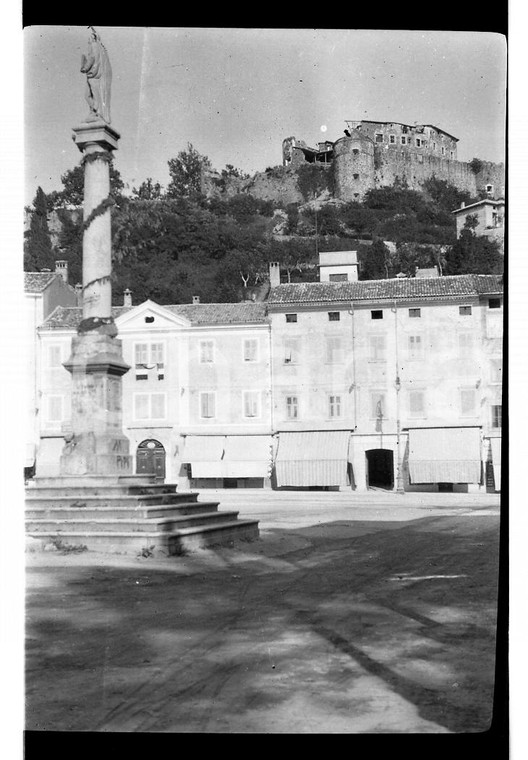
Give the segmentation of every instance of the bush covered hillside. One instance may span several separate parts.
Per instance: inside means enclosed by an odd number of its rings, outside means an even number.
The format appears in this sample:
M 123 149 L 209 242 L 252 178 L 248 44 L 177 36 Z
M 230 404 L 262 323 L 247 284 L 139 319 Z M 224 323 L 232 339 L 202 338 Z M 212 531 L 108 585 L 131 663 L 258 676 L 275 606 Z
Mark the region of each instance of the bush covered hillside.
M 295 178 L 299 202 L 289 203 L 258 197 L 256 184 L 230 165 L 217 178 L 215 194 L 206 193 L 204 178 L 211 168 L 209 160 L 190 146 L 168 162 L 171 179 L 166 190 L 150 178 L 126 196 L 118 170 L 112 165 L 111 176 L 114 205 L 112 212 L 115 304 L 121 303 L 123 290 L 131 288 L 135 304 L 149 298 L 160 303 L 190 302 L 195 295 L 205 302 L 240 301 L 266 283 L 269 261 L 279 261 L 285 280 L 316 279 L 318 251 L 332 250 L 358 250 L 361 279 L 387 278 L 402 273 L 412 277 L 417 267 L 438 266 L 442 274 L 502 273 L 503 258 L 496 244 L 476 235 L 470 222 L 457 242 L 453 210 L 476 200 L 442 180 L 430 179 L 419 193 L 400 184 L 368 191 L 363 202 L 344 203 L 333 200 L 331 192 L 332 173 L 315 166 L 301 167 Z M 63 189 L 46 195 L 39 186 L 32 208 L 28 209 L 24 249 L 24 269 L 31 271 L 54 267 L 55 259 L 68 260 L 71 284 L 81 281 L 82 227 L 82 169 L 79 165 L 62 176 Z M 273 181 L 273 175 L 283 173 L 283 166 L 266 170 L 268 181 Z M 242 183 L 243 191 L 232 193 L 233 181 Z

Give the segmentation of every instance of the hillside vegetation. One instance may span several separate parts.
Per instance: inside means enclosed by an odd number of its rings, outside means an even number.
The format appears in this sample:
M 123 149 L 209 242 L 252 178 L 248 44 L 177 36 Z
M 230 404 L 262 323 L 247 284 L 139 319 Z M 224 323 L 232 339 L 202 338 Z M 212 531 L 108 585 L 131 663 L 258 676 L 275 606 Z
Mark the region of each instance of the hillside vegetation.
M 503 258 L 495 244 L 475 235 L 471 223 L 457 242 L 453 210 L 475 200 L 442 180 L 430 179 L 419 193 L 400 184 L 369 191 L 362 203 L 340 203 L 331 198 L 332 173 L 313 165 L 302 167 L 296 174 L 297 189 L 302 201 L 289 203 L 260 198 L 248 191 L 228 192 L 238 182 L 247 188 L 255 187 L 240 171 L 229 165 L 215 180 L 215 193 L 205 191 L 204 177 L 211 169 L 209 161 L 190 146 L 168 162 L 171 180 L 166 190 L 150 178 L 126 197 L 118 170 L 111 165 L 112 197 L 112 239 L 114 262 L 113 300 L 119 305 L 124 289 L 131 288 L 135 304 L 149 298 L 160 303 L 188 302 L 196 295 L 204 302 L 240 301 L 266 281 L 269 261 L 279 261 L 286 280 L 316 279 L 318 251 L 358 250 L 361 279 L 393 277 L 401 273 L 413 277 L 416 267 L 438 266 L 442 274 L 502 272 Z M 56 259 L 68 260 L 71 284 L 81 281 L 82 215 L 72 210 L 82 205 L 83 171 L 80 165 L 62 176 L 63 190 L 45 195 L 39 187 L 29 214 L 30 224 L 25 234 L 24 269 L 33 271 L 53 267 Z M 268 179 L 284 174 L 283 166 L 265 170 Z M 50 219 L 56 220 L 51 230 Z

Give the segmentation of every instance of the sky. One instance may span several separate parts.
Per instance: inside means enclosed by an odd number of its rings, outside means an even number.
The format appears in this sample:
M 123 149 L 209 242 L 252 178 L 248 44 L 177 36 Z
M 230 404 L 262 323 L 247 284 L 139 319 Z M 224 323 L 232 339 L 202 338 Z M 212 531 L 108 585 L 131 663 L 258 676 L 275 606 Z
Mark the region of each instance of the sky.
M 319 140 L 336 140 L 343 135 L 346 120 L 364 119 L 433 124 L 458 138 L 458 160 L 470 161 L 474 157 L 497 162 L 505 160 L 506 43 L 503 35 L 482 32 L 308 29 L 97 27 L 112 64 L 112 127 L 122 135 L 114 161 L 129 191 L 149 177 L 166 187 L 169 181 L 168 162 L 191 144 L 219 171 L 229 164 L 249 174 L 282 164 L 282 140 L 292 135 L 314 146 Z M 79 162 L 81 156 L 71 139 L 72 130 L 89 112 L 84 98 L 85 76 L 80 71 L 81 55 L 87 50 L 88 28 L 76 26 L 28 26 L 23 31 L 25 203 L 30 205 L 39 184 L 46 193 L 62 187 L 60 176 Z

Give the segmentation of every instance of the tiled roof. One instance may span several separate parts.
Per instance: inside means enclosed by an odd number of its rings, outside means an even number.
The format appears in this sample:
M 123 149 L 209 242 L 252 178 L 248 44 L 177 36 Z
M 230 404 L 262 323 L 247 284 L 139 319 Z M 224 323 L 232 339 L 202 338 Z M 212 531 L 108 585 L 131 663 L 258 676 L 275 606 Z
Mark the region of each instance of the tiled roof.
M 56 272 L 24 272 L 24 292 L 42 292 L 51 281 L 57 276 L 58 276 Z
M 464 275 L 426 278 L 396 278 L 392 279 L 339 282 L 324 282 L 281 284 L 271 289 L 268 299 L 269 306 L 299 303 L 313 303 L 363 301 L 379 301 L 401 299 L 437 299 L 461 296 L 473 296 L 503 292 L 502 275 L 469 275 Z
M 189 304 L 166 305 L 162 307 L 175 314 L 189 320 L 192 325 L 215 325 L 261 323 L 266 321 L 266 304 L 262 302 L 245 302 L 241 303 Z M 51 314 L 41 327 L 45 329 L 76 329 L 82 318 L 82 309 L 78 307 L 62 307 L 58 306 Z M 112 307 L 112 314 L 115 319 L 138 306 L 130 306 Z
M 260 323 L 266 321 L 267 311 L 266 302 L 244 302 L 240 303 L 182 304 L 164 307 L 187 319 L 194 325 L 221 324 L 254 323 Z

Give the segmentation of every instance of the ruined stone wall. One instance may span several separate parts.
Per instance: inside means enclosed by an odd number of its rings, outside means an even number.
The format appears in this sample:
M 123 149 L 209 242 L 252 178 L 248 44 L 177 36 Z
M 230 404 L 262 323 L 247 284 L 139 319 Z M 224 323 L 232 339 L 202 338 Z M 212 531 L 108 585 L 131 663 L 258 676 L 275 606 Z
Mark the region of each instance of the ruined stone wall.
M 469 192 L 472 196 L 476 196 L 477 192 L 476 175 L 467 163 L 441 158 L 437 156 L 403 151 L 394 151 L 388 152 L 375 148 L 375 166 L 374 187 L 392 186 L 396 180 L 407 182 L 409 189 L 420 190 L 425 181 L 433 177 L 445 181 L 461 190 Z

